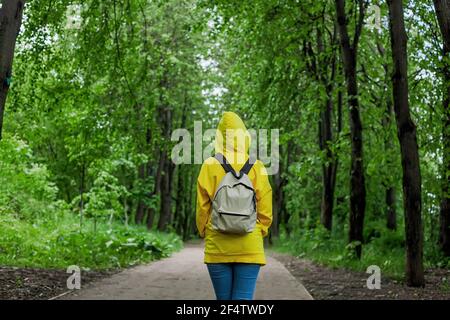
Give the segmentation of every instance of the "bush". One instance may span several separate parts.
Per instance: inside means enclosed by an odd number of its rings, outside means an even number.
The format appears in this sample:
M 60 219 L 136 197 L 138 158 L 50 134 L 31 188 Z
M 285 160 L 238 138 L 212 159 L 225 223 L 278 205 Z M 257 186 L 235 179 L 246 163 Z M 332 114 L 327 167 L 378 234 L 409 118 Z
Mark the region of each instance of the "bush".
M 86 219 L 83 233 L 79 231 L 78 220 L 69 213 L 57 216 L 53 219 L 47 219 L 31 224 L 12 217 L 0 216 L 0 265 L 5 265 L 27 267 L 56 268 L 66 268 L 71 265 L 77 265 L 83 268 L 101 269 L 106 268 L 122 268 L 140 263 L 162 258 L 181 248 L 182 243 L 178 235 L 153 232 L 149 233 L 145 227 L 126 227 L 117 223 L 97 222 L 96 233 L 94 230 L 92 221 Z
M 118 199 L 126 193 L 115 177 L 104 172 L 98 175 L 91 190 L 86 195 L 86 217 L 80 233 L 79 218 L 70 211 L 70 205 L 61 200 L 57 201 L 56 196 L 58 191 L 54 184 L 50 182 L 49 174 L 45 166 L 37 164 L 28 145 L 20 139 L 6 135 L 0 144 L 0 265 L 51 268 L 66 268 L 71 265 L 77 265 L 84 268 L 121 268 L 164 257 L 181 247 L 181 240 L 175 234 L 151 233 L 144 227 L 127 227 L 113 220 L 114 215 L 122 210 Z
M 381 269 L 383 273 L 399 280 L 403 279 L 404 269 L 404 242 L 403 237 L 400 231 L 393 232 L 386 230 L 378 237 L 374 238 L 369 242 L 363 245 L 361 261 L 355 258 L 353 252 L 353 248 L 357 243 L 347 244 L 346 233 L 333 233 L 331 234 L 320 225 L 315 228 L 289 235 L 281 234 L 280 238 L 274 243 L 274 249 L 280 251 L 291 253 L 299 257 L 305 257 L 318 263 L 332 267 L 342 267 L 365 272 L 368 266 L 373 265 L 378 265 Z
M 33 159 L 31 150 L 25 142 L 17 138 L 6 135 L 0 142 L 0 215 L 13 215 L 21 219 L 33 219 L 40 215 L 52 214 L 54 208 L 56 196 L 58 191 L 55 185 L 49 181 L 49 174 L 45 166 L 36 163 Z

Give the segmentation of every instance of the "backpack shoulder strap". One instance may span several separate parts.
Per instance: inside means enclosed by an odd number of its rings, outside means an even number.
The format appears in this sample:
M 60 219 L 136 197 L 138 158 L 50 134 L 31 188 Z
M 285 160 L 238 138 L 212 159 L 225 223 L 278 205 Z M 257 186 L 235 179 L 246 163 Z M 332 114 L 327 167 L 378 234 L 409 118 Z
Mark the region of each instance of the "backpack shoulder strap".
M 239 175 L 236 173 L 232 167 L 227 161 L 223 154 L 219 153 L 217 153 L 214 157 L 217 159 L 224 169 L 226 173 L 230 172 L 237 178 L 235 179 L 240 179 L 244 173 L 245 174 L 248 175 L 249 172 L 253 166 L 254 162 L 250 162 L 250 157 L 248 158 L 246 162 L 241 169 Z
M 252 161 L 250 161 L 250 157 L 249 157 L 246 162 L 241 169 L 240 172 L 244 173 L 244 174 L 248 175 L 249 171 L 250 171 L 254 164 L 254 162 Z
M 214 157 L 217 159 L 222 166 L 226 173 L 227 173 L 231 172 L 238 180 L 240 178 L 229 163 L 227 161 L 223 154 L 219 153 L 217 153 Z

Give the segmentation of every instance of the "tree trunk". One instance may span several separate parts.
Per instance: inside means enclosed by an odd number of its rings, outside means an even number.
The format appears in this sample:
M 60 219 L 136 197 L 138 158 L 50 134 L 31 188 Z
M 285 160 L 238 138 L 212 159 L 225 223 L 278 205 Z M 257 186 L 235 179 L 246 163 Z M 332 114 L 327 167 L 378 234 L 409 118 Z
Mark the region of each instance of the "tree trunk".
M 124 195 L 123 194 L 122 198 L 124 218 L 124 222 L 126 227 L 129 227 L 130 217 L 132 217 L 132 212 L 133 200 L 128 197 Z M 129 181 L 128 184 L 129 182 L 128 190 L 132 190 L 133 189 L 133 185 L 132 181 Z M 127 182 L 125 181 L 123 182 L 124 186 Z
M 161 190 L 161 206 L 160 217 L 158 223 L 158 230 L 162 231 L 166 230 L 167 225 L 171 219 L 172 189 L 172 179 L 174 166 L 172 161 L 168 156 L 168 151 L 164 150 L 162 154 L 164 166 L 163 168 Z M 162 111 L 162 115 L 164 136 L 166 141 L 170 141 L 171 130 L 172 116 L 172 112 L 170 107 L 166 106 Z
M 181 165 L 178 166 L 177 174 L 176 207 L 174 216 L 176 224 L 175 228 L 178 235 L 183 234 L 183 230 L 186 213 L 185 203 L 186 191 L 185 187 L 186 175 L 187 168 Z M 184 94 L 184 100 L 179 127 L 184 128 L 186 127 L 187 113 L 188 107 L 190 104 L 187 98 L 187 91 Z M 180 137 L 178 142 L 180 143 L 182 142 L 182 138 Z
M 128 215 L 129 210 L 129 206 L 125 197 L 124 197 L 123 201 L 123 205 L 124 221 L 125 227 L 128 228 L 128 221 L 129 213 Z
M 160 217 L 158 223 L 158 230 L 165 231 L 167 227 L 167 225 L 170 220 L 172 212 L 171 213 L 172 195 L 172 189 L 171 184 L 172 182 L 173 164 L 167 156 L 166 152 L 164 150 L 164 170 L 162 175 L 161 194 L 161 206 Z
M 79 204 L 80 212 L 80 232 L 82 232 L 83 223 L 84 209 L 84 191 L 85 179 L 86 167 L 84 162 L 82 165 L 81 171 L 80 186 L 79 193 L 80 191 L 80 200 Z
M 392 53 L 392 58 L 394 62 L 393 87 L 394 108 L 396 117 L 398 138 L 400 143 L 403 173 L 403 196 L 404 202 L 406 242 L 406 278 L 408 286 L 424 286 L 423 261 L 423 235 L 421 215 L 421 178 L 419 162 L 418 147 L 416 137 L 416 128 L 410 116 L 408 96 L 407 57 L 407 39 L 404 25 L 403 8 L 402 0 L 388 0 L 389 12 L 389 19 Z
M 313 74 L 314 78 L 324 86 L 326 93 L 326 99 L 323 108 L 320 112 L 318 126 L 319 148 L 326 154 L 322 164 L 322 194 L 320 214 L 321 223 L 327 230 L 331 231 L 332 227 L 332 219 L 334 199 L 334 175 L 336 167 L 334 166 L 335 158 L 331 146 L 333 141 L 332 128 L 333 96 L 334 84 L 336 69 L 336 53 L 334 47 L 337 36 L 337 30 L 335 25 L 332 33 L 329 38 L 329 47 L 330 53 L 325 51 L 324 40 L 320 24 L 316 29 L 317 54 L 316 55 L 309 41 L 304 46 L 305 53 L 309 58 L 308 70 Z M 330 72 L 331 76 L 327 76 Z
M 357 61 L 357 51 L 358 43 L 364 19 L 365 6 L 362 0 L 358 0 L 359 8 L 359 19 L 356 26 L 353 44 L 350 43 L 347 27 L 347 19 L 345 11 L 345 0 L 335 0 L 338 27 L 341 43 L 345 77 L 346 81 L 350 120 L 351 154 L 350 189 L 350 207 L 349 242 L 359 242 L 355 247 L 355 254 L 360 259 L 362 249 L 361 244 L 363 241 L 363 229 L 366 201 L 366 194 L 363 161 L 362 125 L 360 116 L 358 94 L 358 88 L 356 71 Z
M 270 233 L 270 241 L 272 244 L 272 238 L 278 238 L 279 236 L 279 219 L 281 212 L 281 204 L 283 200 L 282 199 L 283 193 L 282 195 L 281 186 L 282 182 L 281 181 L 281 165 L 278 171 L 274 176 L 273 179 L 274 187 L 274 191 L 272 196 L 274 205 L 273 208 L 273 216 L 272 225 Z
M 336 70 L 336 54 L 334 48 L 332 52 L 330 68 L 331 68 L 331 74 L 330 78 L 318 75 L 323 81 L 325 88 L 327 97 L 324 109 L 321 113 L 320 128 L 320 144 L 321 150 L 325 150 L 326 161 L 322 166 L 322 175 L 323 183 L 321 207 L 321 221 L 323 226 L 330 231 L 332 230 L 332 220 L 334 200 L 335 180 L 335 176 L 337 168 L 336 163 L 337 160 L 332 150 L 331 144 L 333 143 L 332 118 L 333 110 L 333 95 Z M 321 38 L 321 32 L 318 33 L 319 45 L 318 44 L 320 54 L 324 51 Z M 333 35 L 330 40 L 332 46 L 333 44 L 334 46 L 337 33 L 336 27 L 334 27 Z M 328 74 L 327 69 L 326 69 L 321 73 Z M 322 62 L 321 65 L 328 65 L 329 63 Z
M 386 106 L 384 114 L 382 121 L 382 125 L 385 133 L 384 142 L 384 152 L 388 159 L 387 164 L 389 170 L 391 170 L 392 166 L 391 152 L 393 148 L 390 136 L 391 124 L 391 118 L 393 113 L 392 106 L 392 98 L 389 92 L 389 86 L 388 86 L 390 75 L 388 62 L 383 63 L 383 67 L 385 75 L 385 83 L 384 88 L 386 96 L 385 104 Z M 392 182 L 387 183 L 389 184 L 385 184 L 385 194 L 386 216 L 386 227 L 390 230 L 396 230 L 397 226 L 396 208 L 395 203 L 396 196 L 396 192 Z M 378 51 L 380 55 L 385 62 L 385 49 L 379 39 L 377 39 L 377 45 Z
M 439 244 L 444 255 L 450 257 L 450 111 L 449 107 L 450 95 L 450 61 L 448 60 L 450 57 L 450 2 L 447 0 L 434 0 L 434 5 L 440 28 L 443 39 L 443 60 L 444 66 L 442 71 L 444 87 L 443 109 L 444 113 L 442 133 L 443 139 L 442 195 L 440 210 L 440 223 Z
M 151 196 L 155 196 L 159 194 L 160 194 L 161 190 L 162 179 L 162 175 L 164 163 L 164 160 L 162 156 L 162 152 L 160 152 L 157 171 L 156 174 L 155 181 L 154 190 Z M 150 207 L 149 209 L 148 207 L 147 218 L 147 229 L 151 230 L 153 226 L 155 215 L 155 209 L 154 207 Z
M 395 202 L 396 200 L 396 192 L 392 182 L 389 182 L 389 185 L 386 186 L 385 193 L 386 217 L 386 227 L 390 230 L 396 230 L 397 226 L 397 221 L 396 206 Z M 386 114 L 385 118 L 383 122 L 383 126 L 385 131 L 390 132 L 391 127 L 390 124 L 391 122 L 390 117 L 392 113 L 392 104 L 390 98 L 388 98 L 387 105 Z M 386 156 L 390 158 L 390 151 L 393 149 L 390 137 L 385 137 L 384 146 Z M 389 158 L 388 162 L 388 169 L 392 168 L 391 164 L 391 160 Z
M 286 205 L 284 189 L 283 187 L 276 191 L 280 193 L 279 198 L 280 200 L 278 216 L 278 225 L 283 224 L 284 229 L 288 235 L 291 233 L 292 227 L 289 223 L 290 218 L 290 214 L 286 208 Z M 292 161 L 292 155 L 296 154 L 296 149 L 295 143 L 291 140 L 289 140 L 287 146 L 287 152 L 286 159 L 282 161 L 284 161 L 284 169 L 286 173 L 288 173 L 288 169 Z M 281 187 L 286 183 L 282 178 L 281 183 Z
M 395 199 L 396 199 L 395 195 L 395 191 L 394 187 L 388 187 L 385 192 L 385 200 L 387 212 L 386 217 L 386 225 L 389 230 L 396 230 L 397 226 L 396 216 Z
M 190 202 L 192 199 L 192 192 L 189 192 L 193 189 L 191 188 L 192 178 L 192 174 L 191 170 L 188 170 L 187 177 L 189 174 L 189 179 L 185 179 L 184 188 L 185 194 L 183 198 L 184 205 L 184 212 L 183 233 L 183 241 L 187 241 L 189 234 L 189 223 L 191 215 L 190 206 Z
M 25 4 L 25 0 L 1 0 L 2 6 L 0 10 L 0 91 L 0 141 L 2 138 L 3 118 L 7 96 L 12 78 L 12 67 L 16 41 L 17 36 L 19 32 L 22 21 L 23 10 Z
M 279 238 L 279 226 L 282 215 L 283 206 L 282 204 L 284 200 L 283 197 L 283 182 L 282 173 L 284 169 L 285 169 L 283 165 L 283 161 L 281 161 L 278 172 L 273 176 L 274 189 L 273 196 L 273 204 L 274 202 L 273 211 L 273 218 L 272 225 L 270 233 L 270 242 L 272 242 L 272 238 Z M 283 153 L 282 151 L 281 149 L 281 153 Z M 282 146 L 279 147 L 282 148 Z
M 195 208 L 194 193 L 196 192 L 195 188 L 196 188 L 195 180 L 196 182 L 196 177 L 191 174 L 190 179 L 190 183 L 188 188 L 189 192 L 189 197 L 187 205 L 187 211 L 195 220 Z M 196 225 L 193 221 L 189 220 L 188 219 L 188 224 L 187 226 L 189 231 L 188 234 L 195 234 L 196 232 Z
M 334 196 L 334 181 L 333 177 L 334 173 L 334 157 L 330 145 L 332 142 L 332 126 L 331 122 L 332 110 L 332 88 L 327 88 L 327 99 L 325 109 L 321 114 L 321 130 L 320 139 L 322 140 L 320 144 L 322 150 L 325 150 L 326 154 L 326 161 L 322 166 L 322 173 L 323 185 L 321 207 L 321 223 L 327 230 L 331 231 L 332 227 L 332 220 Z
M 184 207 L 184 198 L 185 192 L 183 187 L 184 183 L 184 172 L 183 168 L 180 164 L 178 167 L 177 177 L 176 204 L 175 214 L 176 230 L 177 234 L 181 235 L 182 234 L 182 230 L 185 212 Z
M 140 199 L 137 206 L 135 219 L 135 223 L 138 224 L 142 224 L 145 213 L 145 208 L 146 210 L 144 203 L 142 199 Z M 141 164 L 139 167 L 138 172 L 138 176 L 139 180 L 143 182 L 144 181 L 146 177 L 145 172 L 146 167 L 145 164 Z
M 139 170 L 138 175 L 139 179 L 143 182 L 146 182 L 151 175 L 152 162 L 150 159 L 148 162 L 139 166 Z M 150 212 L 148 207 L 141 198 L 137 206 L 136 219 L 136 224 L 140 224 L 143 222 L 146 212 Z M 147 126 L 145 130 L 146 131 L 145 136 L 145 147 L 141 147 L 141 152 L 149 152 L 151 148 L 152 136 L 150 128 Z M 150 198 L 152 196 L 152 192 L 149 191 L 144 194 L 144 197 Z M 144 122 L 141 118 L 140 110 L 138 113 L 138 119 L 139 123 Z M 149 219 L 147 216 L 147 228 L 148 226 Z

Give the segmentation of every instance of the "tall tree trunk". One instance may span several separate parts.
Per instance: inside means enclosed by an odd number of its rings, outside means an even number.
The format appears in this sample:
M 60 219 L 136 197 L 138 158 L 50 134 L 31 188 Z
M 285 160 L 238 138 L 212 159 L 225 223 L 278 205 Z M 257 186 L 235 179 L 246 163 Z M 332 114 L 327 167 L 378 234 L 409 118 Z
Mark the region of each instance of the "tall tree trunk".
M 168 151 L 163 149 L 162 156 L 164 161 L 164 165 L 162 174 L 161 195 L 161 206 L 160 217 L 158 223 L 158 230 L 162 231 L 166 230 L 167 225 L 171 219 L 172 189 L 172 179 L 174 166 L 171 160 L 168 155 Z M 166 106 L 162 111 L 163 124 L 165 140 L 170 141 L 171 128 L 172 118 L 172 112 L 170 107 Z
M 139 170 L 138 174 L 139 178 L 142 182 L 146 181 L 151 175 L 152 162 L 150 159 L 148 162 L 139 166 Z M 136 214 L 136 224 L 140 224 L 143 222 L 146 212 L 149 213 L 150 211 L 148 207 L 144 202 L 142 198 L 138 204 Z M 141 152 L 149 152 L 151 148 L 152 136 L 150 128 L 147 125 L 146 130 L 145 142 L 146 148 L 142 148 Z M 151 219 L 148 215 L 147 217 L 147 225 L 148 229 L 151 229 L 152 223 L 148 224 Z M 152 192 L 148 192 L 143 196 L 148 198 L 152 197 L 154 193 Z M 140 122 L 142 121 L 139 113 L 138 117 Z
M 320 117 L 320 148 L 325 151 L 326 162 L 322 164 L 322 178 L 323 182 L 321 208 L 321 223 L 327 230 L 332 231 L 332 224 L 335 186 L 335 178 L 337 167 L 337 159 L 332 149 L 333 137 L 332 123 L 333 107 L 333 99 L 334 85 L 336 73 L 336 52 L 335 47 L 337 35 L 337 29 L 334 23 L 333 34 L 330 38 L 331 55 L 329 61 L 320 61 L 321 67 L 319 77 L 322 81 L 325 88 L 326 96 L 325 104 Z M 322 32 L 318 28 L 318 46 L 319 56 L 325 52 L 322 37 Z M 331 71 L 331 76 L 327 77 L 329 67 Z
M 189 179 L 184 179 L 184 185 L 183 190 L 185 191 L 183 199 L 184 214 L 183 229 L 182 233 L 183 235 L 183 241 L 187 241 L 189 234 L 189 225 L 191 214 L 189 201 L 191 201 L 191 194 L 190 189 L 191 191 L 192 175 L 193 177 L 191 170 L 188 170 L 187 174 L 186 172 L 186 177 L 189 176 Z
M 390 77 L 389 66 L 386 61 L 383 65 L 385 80 L 384 90 L 386 95 L 384 115 L 382 119 L 382 124 L 385 134 L 384 141 L 384 151 L 388 159 L 387 163 L 389 171 L 392 167 L 391 152 L 393 148 L 390 135 L 385 133 L 391 132 L 391 121 L 393 113 L 392 97 L 389 91 L 389 79 Z M 389 184 L 385 184 L 385 194 L 386 216 L 386 227 L 390 230 L 396 230 L 397 226 L 397 218 L 395 202 L 396 200 L 396 192 L 392 182 L 387 183 Z M 381 39 L 377 39 L 377 48 L 380 55 L 385 62 L 385 49 L 380 40 Z
M 326 99 L 323 108 L 320 112 L 318 127 L 318 135 L 319 147 L 325 154 L 325 158 L 322 165 L 322 188 L 321 211 L 320 217 L 322 225 L 331 232 L 332 226 L 332 218 L 334 199 L 334 170 L 338 168 L 335 165 L 335 158 L 331 146 L 333 141 L 332 128 L 333 96 L 336 65 L 336 53 L 334 47 L 337 36 L 337 29 L 334 25 L 333 33 L 329 39 L 329 48 L 330 52 L 325 52 L 324 39 L 322 32 L 321 25 L 316 27 L 316 41 L 317 53 L 315 54 L 310 42 L 305 42 L 303 49 L 307 57 L 307 61 L 308 69 L 316 80 L 325 87 L 326 95 Z M 323 24 L 326 19 L 322 16 Z M 328 76 L 329 72 L 332 75 Z
M 443 131 L 444 141 L 444 149 L 443 164 L 444 162 L 443 168 L 442 197 L 440 207 L 440 224 L 439 243 L 442 251 L 445 256 L 450 257 L 450 111 L 448 105 L 448 99 L 447 102 L 447 106 L 446 115 L 447 119 L 444 125 Z M 450 82 L 450 79 L 446 80 Z
M 342 91 L 338 89 L 337 100 L 337 116 L 336 133 L 338 137 L 341 134 L 342 128 Z M 339 163 L 339 159 L 337 154 L 333 154 L 334 159 L 332 164 L 331 171 L 331 181 L 330 183 L 332 187 L 333 193 L 333 200 L 335 196 L 335 191 L 337 178 L 337 174 Z M 333 207 L 334 209 L 334 204 Z
M 182 165 L 178 165 L 177 175 L 176 206 L 175 212 L 174 216 L 176 224 L 176 231 L 180 236 L 183 232 L 184 222 L 184 218 L 187 214 L 185 209 L 185 202 L 184 200 L 186 191 L 185 187 L 186 175 L 186 169 Z M 188 106 L 190 105 L 187 98 L 187 91 L 184 94 L 184 101 L 181 116 L 181 120 L 179 124 L 180 129 L 186 127 L 187 114 Z M 178 143 L 182 142 L 182 138 L 180 137 Z
M 184 189 L 184 172 L 183 168 L 180 164 L 178 167 L 177 178 L 176 202 L 175 217 L 175 227 L 177 234 L 182 234 L 182 230 L 185 212 L 184 207 L 184 200 L 183 202 L 185 192 Z
M 338 27 L 341 43 L 345 77 L 346 81 L 350 120 L 351 154 L 350 189 L 350 205 L 349 242 L 360 242 L 355 247 L 355 254 L 359 259 L 361 256 L 363 237 L 363 229 L 366 201 L 365 176 L 364 177 L 363 156 L 362 125 L 360 116 L 358 94 L 358 87 L 356 71 L 357 63 L 357 50 L 364 19 L 365 8 L 364 1 L 358 0 L 359 10 L 359 18 L 355 30 L 353 44 L 350 43 L 347 27 L 347 19 L 345 11 L 345 0 L 335 0 Z
M 396 230 L 397 227 L 396 210 L 395 204 L 396 198 L 395 190 L 393 186 L 386 188 L 385 193 L 386 213 L 386 227 L 390 230 Z
M 273 175 L 274 190 L 273 195 L 273 204 L 274 202 L 273 211 L 273 218 L 272 225 L 269 236 L 270 243 L 272 243 L 272 240 L 279 237 L 280 224 L 283 217 L 284 189 L 284 184 L 285 182 L 282 176 L 286 168 L 286 163 L 282 157 L 279 165 L 279 169 L 277 173 Z M 283 154 L 284 147 L 281 144 L 280 149 L 280 154 Z
M 279 238 L 279 222 L 282 211 L 283 194 L 282 189 L 282 178 L 281 176 L 283 168 L 281 164 L 278 171 L 273 177 L 274 187 L 273 197 L 273 201 L 275 205 L 273 207 L 273 217 L 272 226 L 270 234 L 270 242 L 272 243 L 273 238 Z
M 393 82 L 393 89 L 394 107 L 401 150 L 402 165 L 403 171 L 403 193 L 405 218 L 406 246 L 406 278 L 408 286 L 424 286 L 423 259 L 423 233 L 421 215 L 421 176 L 420 172 L 418 148 L 416 137 L 416 128 L 410 116 L 408 93 L 407 56 L 407 40 L 404 23 L 403 8 L 402 0 L 387 0 L 389 8 L 389 19 L 392 53 L 392 58 L 394 63 Z
M 164 163 L 164 159 L 162 153 L 160 151 L 159 156 L 158 165 L 155 178 L 154 190 L 152 194 L 151 193 L 151 197 L 155 196 L 161 193 L 162 175 Z M 155 209 L 154 207 L 150 207 L 149 209 L 148 207 L 147 218 L 147 229 L 151 230 L 153 227 L 154 220 L 155 216 Z
M 17 36 L 19 32 L 22 21 L 23 10 L 25 4 L 25 0 L 1 0 L 2 5 L 0 11 L 0 141 L 2 138 L 3 118 L 7 96 L 12 77 L 12 67 L 16 41 Z
M 331 149 L 332 137 L 332 121 L 331 123 L 333 101 L 332 100 L 332 89 L 329 84 L 327 87 L 327 99 L 325 109 L 321 114 L 321 132 L 320 137 L 321 141 L 320 145 L 322 150 L 325 150 L 326 156 L 326 161 L 322 166 L 322 173 L 323 185 L 321 207 L 321 222 L 327 230 L 331 231 L 332 227 L 332 220 L 334 196 L 334 181 L 333 177 L 334 173 L 334 156 Z
M 137 206 L 136 210 L 135 223 L 137 224 L 141 224 L 143 220 L 145 213 L 145 209 L 146 209 L 144 204 L 143 199 L 140 199 Z M 139 180 L 143 182 L 144 181 L 146 177 L 145 172 L 146 166 L 145 164 L 141 164 L 139 167 L 138 172 L 138 176 Z
M 385 194 L 386 216 L 386 227 L 390 230 L 396 230 L 397 226 L 396 201 L 396 192 L 392 182 L 388 183 L 390 184 L 385 187 Z M 388 101 L 386 103 L 386 110 L 383 125 L 385 132 L 390 132 L 391 128 L 391 122 L 392 108 L 391 97 L 387 97 Z M 388 169 L 392 168 L 391 163 L 390 154 L 393 147 L 389 136 L 387 136 L 384 141 L 384 145 L 385 153 L 389 159 L 387 162 L 388 164 Z
M 193 199 L 195 191 L 194 186 L 195 188 L 195 177 L 191 171 L 191 173 L 188 187 L 186 189 L 189 195 L 188 197 L 188 201 L 186 206 L 186 210 L 189 214 L 191 217 L 195 218 L 194 208 Z M 196 225 L 197 224 L 193 223 L 189 218 L 186 223 L 186 230 L 187 235 L 194 234 L 196 231 Z
M 276 192 L 280 192 L 279 197 L 280 200 L 278 216 L 279 224 L 283 224 L 284 229 L 288 235 L 291 233 L 292 227 L 289 223 L 290 218 L 290 214 L 286 208 L 286 205 L 284 189 L 283 187 Z M 297 149 L 295 143 L 291 140 L 289 140 L 287 146 L 287 153 L 286 157 L 284 161 L 284 169 L 286 173 L 288 173 L 288 169 L 292 161 L 293 154 L 298 154 Z M 281 187 L 286 183 L 282 178 L 281 183 Z
M 80 214 L 80 233 L 82 230 L 83 225 L 84 209 L 84 192 L 85 180 L 86 166 L 84 162 L 83 163 L 81 168 L 80 187 L 79 191 L 80 193 L 80 200 L 79 204 Z
M 164 150 L 164 170 L 162 175 L 161 196 L 161 206 L 160 217 L 158 223 L 158 230 L 165 231 L 169 222 L 171 218 L 172 192 L 172 188 L 173 164 L 171 160 L 167 156 L 166 152 Z
M 450 98 L 450 16 L 450 1 L 446 0 L 434 0 L 434 4 L 443 40 L 443 53 L 442 58 L 444 65 L 442 72 L 443 77 L 444 89 L 443 107 L 444 113 L 442 134 L 443 140 L 442 195 L 440 210 L 440 223 L 439 244 L 444 255 L 450 256 L 450 110 L 449 106 Z
M 125 226 L 127 227 L 129 226 L 130 218 L 131 216 L 132 218 L 132 210 L 133 200 L 128 197 L 124 195 L 123 194 L 122 199 L 123 206 L 124 222 Z M 133 183 L 131 179 L 128 183 L 129 183 L 128 190 L 132 190 L 133 188 Z M 126 185 L 127 183 L 126 179 L 125 177 L 123 184 Z M 123 172 L 125 169 L 123 165 L 123 167 Z
M 333 127 L 338 140 L 342 130 L 342 117 L 343 97 L 342 90 L 340 89 L 336 90 L 337 94 L 336 118 L 336 122 L 335 126 L 331 126 Z M 333 156 L 333 160 L 331 164 L 330 183 L 332 192 L 333 206 L 334 211 L 334 199 L 336 196 L 335 194 L 337 178 L 337 173 L 339 165 L 339 161 L 338 154 L 334 152 Z M 336 205 L 339 205 L 341 200 L 336 197 Z M 339 72 L 340 67 L 337 71 Z
M 336 129 L 336 134 L 339 135 L 342 131 L 342 127 L 343 123 L 342 119 L 343 99 L 343 92 L 340 85 L 340 87 L 337 93 L 337 105 L 336 112 L 337 112 L 336 116 L 337 120 Z M 340 67 L 339 70 L 341 69 Z

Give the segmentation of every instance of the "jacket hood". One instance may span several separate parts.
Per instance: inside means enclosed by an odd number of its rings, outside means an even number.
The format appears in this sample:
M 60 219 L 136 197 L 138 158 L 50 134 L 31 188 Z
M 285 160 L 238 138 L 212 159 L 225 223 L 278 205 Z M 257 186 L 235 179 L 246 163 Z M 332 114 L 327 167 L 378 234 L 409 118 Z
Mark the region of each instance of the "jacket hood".
M 235 155 L 240 153 L 240 156 L 237 162 L 245 162 L 248 157 L 247 155 L 251 142 L 251 137 L 242 119 L 234 112 L 224 112 L 224 113 L 219 123 L 216 131 L 215 148 L 216 153 L 223 153 L 231 163 L 236 162 Z M 231 155 L 230 160 L 228 157 Z

